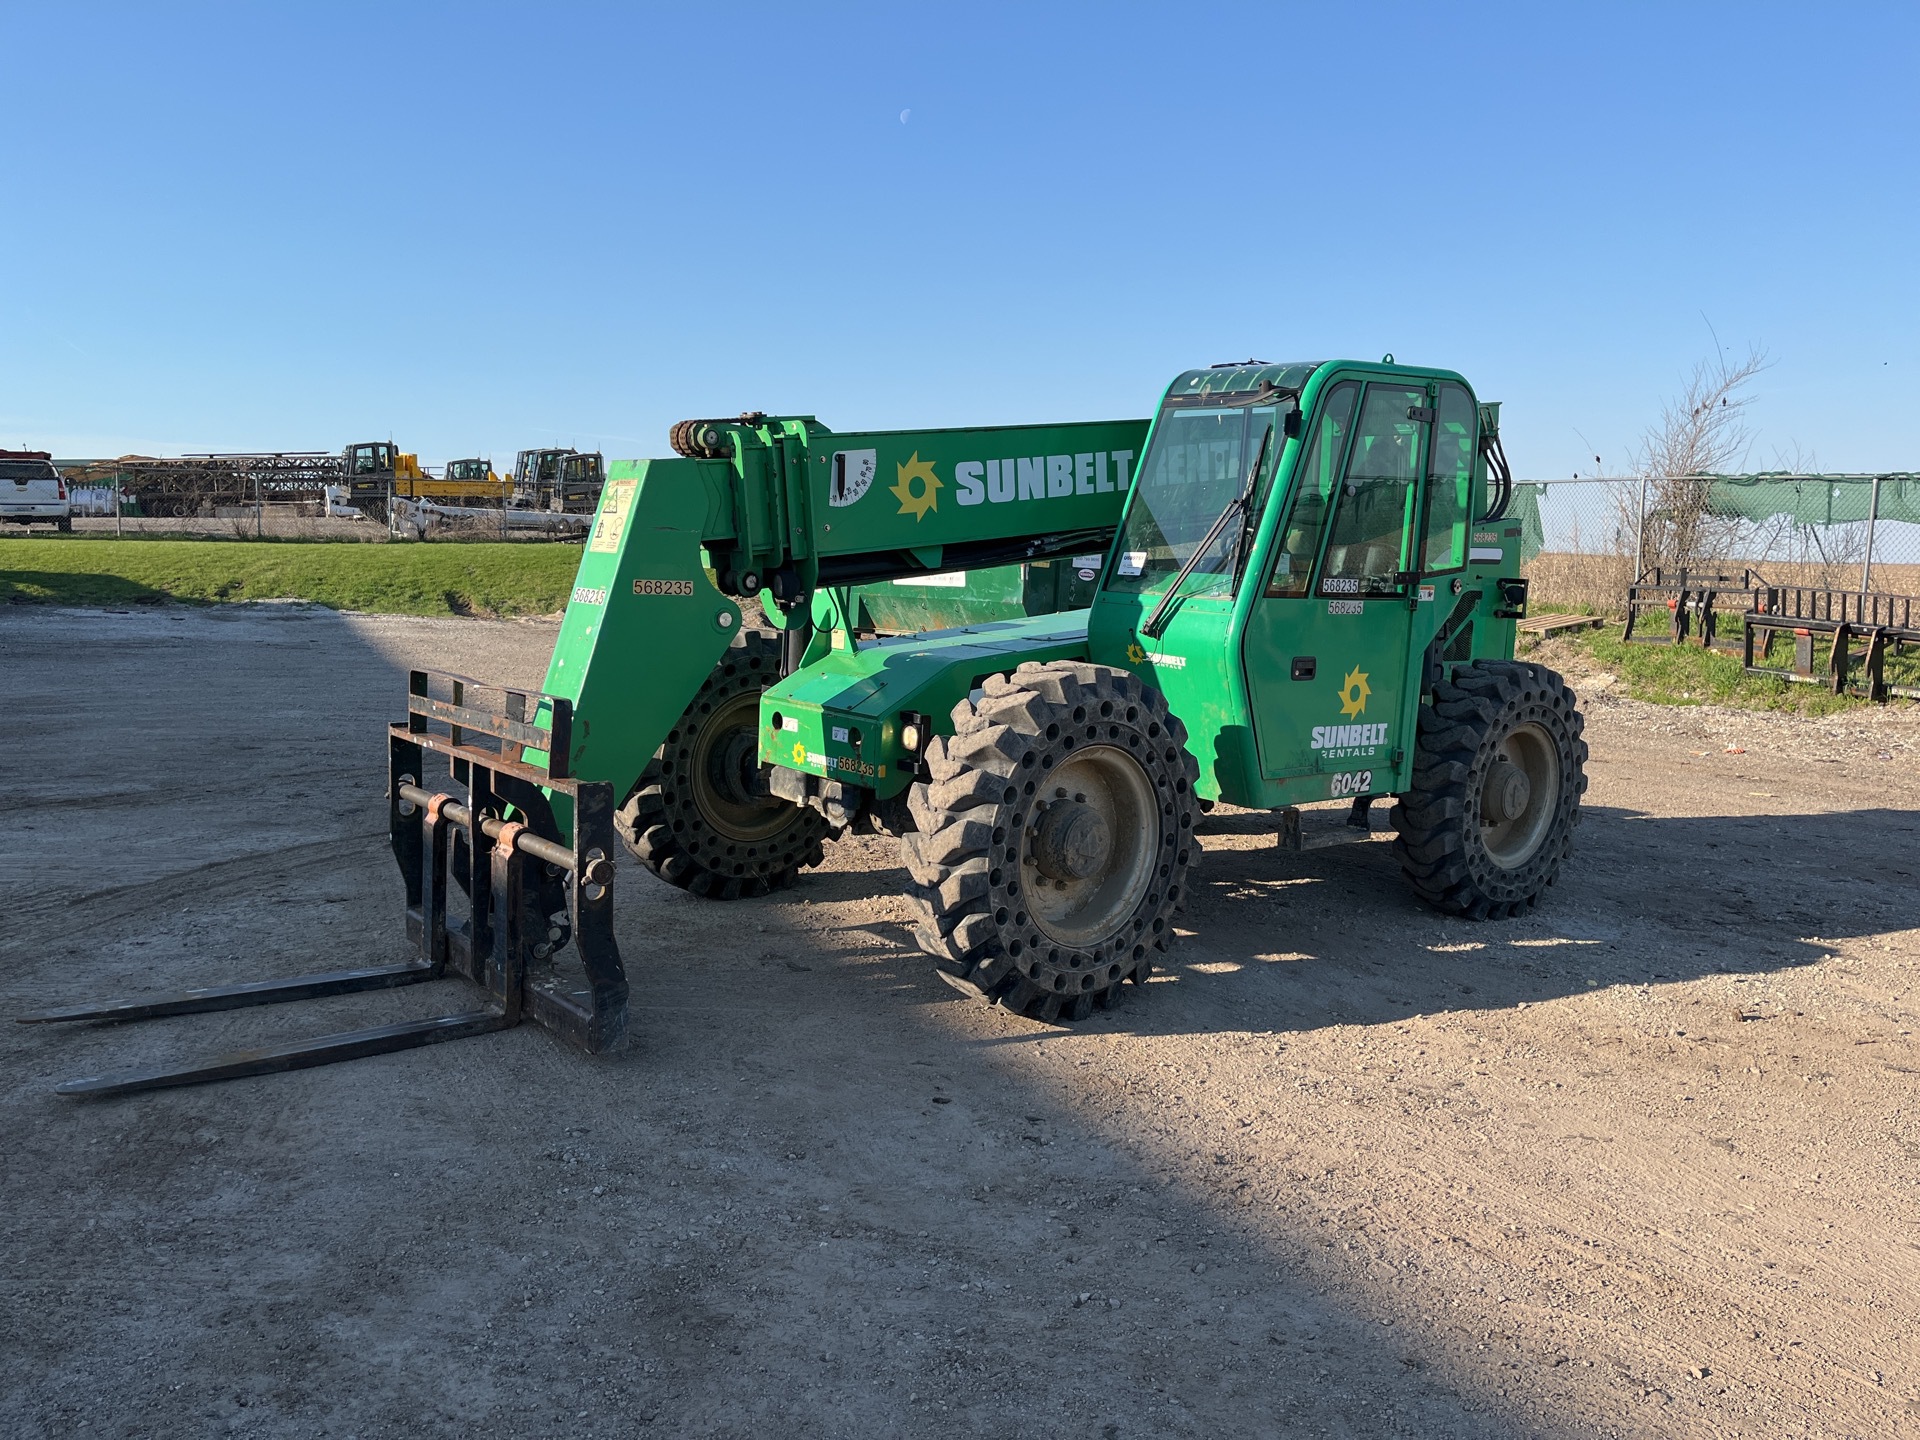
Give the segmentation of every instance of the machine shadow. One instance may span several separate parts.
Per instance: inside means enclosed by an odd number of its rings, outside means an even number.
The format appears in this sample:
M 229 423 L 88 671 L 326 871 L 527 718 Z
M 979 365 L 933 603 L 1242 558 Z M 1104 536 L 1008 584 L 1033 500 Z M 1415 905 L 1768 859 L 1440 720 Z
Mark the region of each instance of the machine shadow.
M 30 605 L 58 605 L 75 603 L 60 597 L 72 595 L 76 585 L 76 576 L 70 572 L 51 572 L 23 570 L 0 565 L 0 603 Z M 156 606 L 170 603 L 172 596 L 136 581 L 108 574 L 88 574 L 79 582 L 85 591 L 87 604 L 101 606 L 129 605 Z M 5 558 L 4 551 L 0 551 L 0 560 Z
M 1252 1029 L 1275 1032 L 1402 1021 L 1411 1015 L 1486 1011 L 1551 1000 L 1603 987 L 1683 981 L 1711 974 L 1761 974 L 1820 961 L 1833 941 L 1920 926 L 1920 815 L 1896 808 L 1810 814 L 1663 817 L 1612 807 L 1588 806 L 1562 876 L 1531 914 L 1511 921 L 1477 922 L 1440 915 L 1407 891 L 1387 841 L 1293 854 L 1273 843 L 1273 817 L 1257 811 L 1209 815 L 1201 838 L 1208 847 L 1179 928 L 1182 938 L 1144 994 L 1129 988 L 1114 1007 L 1082 1023 L 1098 1030 L 1153 1035 Z M 1059 1032 L 1035 1024 L 1028 1039 Z

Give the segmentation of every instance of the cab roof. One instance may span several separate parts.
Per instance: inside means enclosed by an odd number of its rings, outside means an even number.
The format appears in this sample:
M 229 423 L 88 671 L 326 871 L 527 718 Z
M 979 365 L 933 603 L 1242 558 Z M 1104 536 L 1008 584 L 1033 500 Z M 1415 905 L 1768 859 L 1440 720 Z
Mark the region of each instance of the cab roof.
M 1175 379 L 1167 392 L 1169 397 L 1206 395 L 1225 392 L 1253 391 L 1268 387 L 1296 391 L 1302 389 L 1311 375 L 1325 362 L 1289 362 L 1273 364 L 1250 361 L 1242 364 L 1216 366 L 1184 372 Z
M 1454 372 L 1429 367 L 1404 365 L 1393 361 L 1365 362 L 1344 359 L 1312 362 L 1267 363 L 1252 361 L 1185 371 L 1176 378 L 1166 391 L 1169 398 L 1260 390 L 1267 387 L 1277 390 L 1301 391 L 1316 371 L 1328 366 L 1465 381 Z

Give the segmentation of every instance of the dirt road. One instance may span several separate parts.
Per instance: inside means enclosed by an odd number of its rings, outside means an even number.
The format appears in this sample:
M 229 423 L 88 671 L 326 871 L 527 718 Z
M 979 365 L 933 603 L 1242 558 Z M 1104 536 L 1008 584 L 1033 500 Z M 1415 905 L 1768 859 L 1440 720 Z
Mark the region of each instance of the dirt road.
M 1495 926 L 1443 920 L 1402 893 L 1386 846 L 1283 856 L 1262 816 L 1219 813 L 1174 967 L 1116 1010 L 1068 1031 L 1013 1019 L 955 994 L 909 948 L 890 841 L 849 841 L 785 896 L 714 907 L 623 869 L 618 932 L 636 990 L 634 1049 L 590 1061 L 531 1029 L 296 1075 L 85 1104 L 49 1093 L 66 1074 L 456 1006 L 458 985 L 126 1027 L 1 1029 L 0 1431 L 12 1436 L 937 1435 L 1884 1436 L 1920 1433 L 1920 1144 L 1915 976 L 1920 963 L 1920 727 L 1910 710 L 1817 722 L 1611 703 L 1602 682 L 1589 699 L 1592 787 L 1572 869 L 1532 918 Z M 546 625 L 352 618 L 276 606 L 96 614 L 15 608 L 0 615 L 7 740 L 0 798 L 0 1010 L 402 957 L 397 879 L 384 847 L 382 734 L 411 662 L 537 684 L 553 632 Z

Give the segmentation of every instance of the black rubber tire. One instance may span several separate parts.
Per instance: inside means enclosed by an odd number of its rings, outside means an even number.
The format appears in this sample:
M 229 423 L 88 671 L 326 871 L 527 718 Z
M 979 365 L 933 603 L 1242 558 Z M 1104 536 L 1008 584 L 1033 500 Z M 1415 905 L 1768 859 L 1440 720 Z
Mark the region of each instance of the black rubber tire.
M 1396 831 L 1395 852 L 1414 892 L 1439 910 L 1478 919 L 1508 918 L 1528 911 L 1555 880 L 1570 850 L 1587 782 L 1584 767 L 1588 754 L 1576 695 L 1555 671 L 1525 662 L 1481 660 L 1455 670 L 1452 679 L 1436 684 L 1431 706 L 1422 708 L 1410 789 L 1398 797 L 1391 816 Z M 1511 867 L 1498 863 L 1486 844 L 1482 824 L 1483 789 L 1503 743 L 1524 727 L 1545 736 L 1557 757 L 1556 805 L 1530 855 Z
M 746 838 L 724 831 L 699 770 L 698 758 L 717 738 L 705 732 L 710 723 L 729 709 L 754 716 L 745 739 L 750 743 L 757 738 L 757 699 L 780 675 L 780 637 L 766 630 L 742 629 L 656 753 L 616 814 L 616 829 L 629 850 L 663 881 L 702 897 L 723 900 L 759 896 L 791 884 L 800 869 L 820 864 L 830 826 L 817 811 L 769 796 L 765 800 L 767 833 Z
M 62 516 L 56 522 L 56 527 L 57 533 L 71 533 L 72 529 L 72 524 L 70 516 Z
M 978 701 L 964 700 L 952 710 L 954 735 L 932 739 L 925 754 L 931 779 L 912 785 L 909 802 L 917 830 L 902 837 L 902 857 L 911 877 L 908 892 L 918 912 L 916 940 L 948 975 L 1015 1012 L 1048 1022 L 1077 1020 L 1114 1003 L 1125 980 L 1143 985 L 1172 938 L 1172 918 L 1183 904 L 1199 848 L 1194 836 L 1196 763 L 1186 748 L 1186 731 L 1159 693 L 1126 671 L 1085 663 L 1030 664 L 984 681 Z M 1118 769 L 1136 763 L 1156 813 L 1135 856 L 1143 890 L 1097 940 L 1079 947 L 1059 944 L 1040 931 L 1024 909 L 1023 863 L 1032 861 L 1028 826 L 1037 792 L 1057 765 L 1094 745 L 1112 752 L 1103 762 Z

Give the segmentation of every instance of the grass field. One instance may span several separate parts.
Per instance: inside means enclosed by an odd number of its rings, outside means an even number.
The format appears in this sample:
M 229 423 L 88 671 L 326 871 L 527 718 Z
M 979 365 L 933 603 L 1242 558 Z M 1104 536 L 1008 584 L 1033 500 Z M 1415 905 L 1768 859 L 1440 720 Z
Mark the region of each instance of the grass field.
M 341 610 L 420 615 L 524 616 L 556 613 L 564 608 L 578 563 L 580 547 L 566 544 L 496 543 L 417 545 L 276 541 L 60 538 L 0 538 L 0 602 L 113 607 L 164 602 L 211 603 L 242 600 L 302 600 Z M 1581 648 L 1591 663 L 1619 675 L 1623 692 L 1644 700 L 1673 704 L 1714 704 L 1824 714 L 1866 702 L 1813 687 L 1745 673 L 1737 657 L 1693 647 L 1622 643 L 1611 627 L 1551 642 Z M 1920 655 L 1889 657 L 1888 680 L 1901 684 L 1920 684 Z
M 0 601 L 89 606 L 179 602 L 204 603 L 245 600 L 303 600 L 336 609 L 399 614 L 512 616 L 556 613 L 564 608 L 581 554 L 577 545 L 517 543 L 425 545 L 128 539 L 0 538 Z
M 1823 685 L 1796 684 L 1773 677 L 1747 674 L 1738 654 L 1698 647 L 1621 641 L 1617 625 L 1557 638 L 1545 646 L 1538 658 L 1552 665 L 1561 646 L 1583 651 L 1587 665 L 1618 675 L 1621 691 L 1635 699 L 1675 705 L 1709 704 L 1814 715 L 1823 715 L 1871 703 L 1861 695 L 1834 695 Z M 1891 684 L 1920 685 L 1920 654 L 1910 651 L 1887 658 L 1886 677 Z M 1791 663 L 1782 644 L 1767 663 L 1786 668 Z M 1522 643 L 1521 659 L 1543 648 Z

